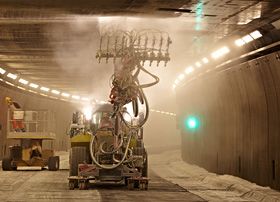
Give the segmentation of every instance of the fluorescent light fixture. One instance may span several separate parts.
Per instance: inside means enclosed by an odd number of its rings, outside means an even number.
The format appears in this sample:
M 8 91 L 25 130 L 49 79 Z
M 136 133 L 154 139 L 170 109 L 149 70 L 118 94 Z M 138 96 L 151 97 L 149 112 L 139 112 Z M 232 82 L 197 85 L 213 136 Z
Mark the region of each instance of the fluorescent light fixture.
M 55 90 L 51 90 L 52 93 L 58 95 L 60 94 L 60 91 Z
M 21 78 L 20 77 L 19 82 L 25 85 L 27 85 L 29 82 L 28 81 Z
M 15 86 L 15 85 L 7 81 L 5 81 L 5 83 L 11 86 Z
M 57 97 L 49 96 L 50 98 L 55 99 L 59 99 Z
M 175 84 L 178 84 L 179 82 L 179 80 L 177 78 L 175 81 Z
M 89 101 L 89 98 L 85 97 L 81 98 L 83 101 Z
M 195 64 L 197 67 L 201 67 L 202 66 L 200 62 L 196 62 Z
M 39 85 L 32 83 L 30 83 L 29 86 L 33 88 L 38 88 Z
M 80 96 L 76 95 L 72 95 L 72 98 L 78 100 L 80 100 Z
M 253 19 L 247 19 L 247 17 L 245 21 L 244 19 L 241 21 L 237 22 L 238 25 L 245 25 L 251 22 Z
M 211 54 L 211 55 L 213 59 L 217 59 L 230 52 L 230 49 L 227 47 L 225 46 L 221 48 Z
M 16 87 L 22 90 L 26 90 L 26 89 L 20 86 L 18 86 Z
M 242 40 L 242 39 L 239 39 L 235 40 L 235 45 L 239 47 L 243 46 L 244 44 L 245 46 L 245 41 Z
M 71 94 L 65 93 L 60 94 L 64 97 L 69 97 L 70 95 Z
M 47 92 L 50 90 L 49 88 L 45 87 L 41 87 L 40 90 Z
M 83 113 L 85 116 L 86 120 L 91 120 L 92 118 L 93 109 L 92 106 L 87 106 L 83 108 Z
M 5 74 L 6 70 L 5 70 L 1 68 L 0 69 L 0 74 L 3 74 L 1 75 Z
M 204 57 L 202 60 L 204 64 L 207 64 L 209 62 L 208 58 Z
M 179 80 L 183 80 L 185 76 L 184 74 L 181 74 L 178 76 Z
M 191 66 L 187 68 L 186 67 L 185 72 L 187 74 L 189 74 L 194 71 L 193 67 Z
M 10 73 L 8 73 L 7 77 L 8 77 L 14 80 L 17 78 L 17 75 Z
M 261 38 L 262 36 L 262 34 L 257 30 L 255 31 L 251 33 L 250 32 L 250 36 L 251 36 L 255 39 Z
M 102 17 L 98 17 L 98 22 L 101 23 L 107 22 L 107 23 L 111 21 L 113 21 L 111 20 L 115 18 L 114 17 L 108 16 L 100 16 Z
M 211 54 L 212 58 L 216 59 L 220 57 L 220 55 L 219 51 L 216 51 Z
M 224 55 L 230 52 L 229 48 L 225 46 L 226 47 L 222 47 L 220 50 L 220 52 L 223 56 Z
M 30 92 L 37 94 L 37 92 L 32 90 L 27 90 Z
M 241 38 L 246 42 L 247 43 L 248 43 L 254 40 L 253 37 L 249 36 L 251 35 L 247 35 Z

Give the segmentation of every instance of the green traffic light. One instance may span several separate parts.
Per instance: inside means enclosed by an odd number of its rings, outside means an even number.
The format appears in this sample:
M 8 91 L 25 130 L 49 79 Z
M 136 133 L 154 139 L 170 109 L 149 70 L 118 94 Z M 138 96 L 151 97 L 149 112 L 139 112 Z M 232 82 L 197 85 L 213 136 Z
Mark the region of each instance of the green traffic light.
M 200 121 L 197 117 L 193 116 L 189 116 L 185 121 L 185 125 L 188 130 L 194 131 L 198 129 L 199 129 L 200 125 Z

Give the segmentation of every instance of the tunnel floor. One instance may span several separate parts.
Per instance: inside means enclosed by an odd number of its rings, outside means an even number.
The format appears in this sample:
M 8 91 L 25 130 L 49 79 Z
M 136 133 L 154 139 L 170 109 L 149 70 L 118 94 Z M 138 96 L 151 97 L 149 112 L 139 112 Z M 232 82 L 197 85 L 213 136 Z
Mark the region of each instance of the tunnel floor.
M 131 191 L 127 189 L 124 185 L 116 184 L 91 184 L 89 190 L 68 190 L 68 183 L 67 179 L 68 175 L 68 170 L 62 170 L 55 172 L 46 170 L 42 171 L 18 171 L 0 172 L 0 201 L 109 201 L 107 202 L 114 201 L 188 201 L 192 202 L 199 201 L 206 201 L 198 196 L 189 192 L 185 189 L 176 184 L 169 182 L 158 176 L 152 171 L 150 175 L 151 181 L 148 191 L 135 190 Z
M 196 166 L 187 164 L 180 159 L 180 151 L 165 152 L 158 154 L 150 155 L 149 159 L 150 165 L 149 174 L 150 182 L 148 191 L 134 190 L 128 190 L 125 185 L 115 184 L 91 184 L 89 190 L 68 190 L 68 154 L 66 151 L 59 154 L 61 158 L 61 170 L 55 172 L 46 170 L 40 171 L 2 171 L 0 168 L 0 201 L 64 201 L 109 201 L 107 202 L 116 201 L 188 201 L 192 202 L 197 201 L 269 201 L 280 201 L 280 193 L 267 187 L 261 187 L 249 182 L 236 177 L 225 175 L 216 175 Z
M 197 201 L 205 201 L 200 197 L 196 195 L 189 192 L 185 189 L 176 184 L 170 182 L 158 176 L 154 172 L 150 172 L 150 176 L 151 180 L 149 186 L 149 191 L 142 191 L 138 190 L 128 191 L 125 186 L 103 185 L 97 185 L 92 187 L 99 191 L 102 201 L 106 201 L 110 202 L 117 201 L 188 201 L 192 202 Z

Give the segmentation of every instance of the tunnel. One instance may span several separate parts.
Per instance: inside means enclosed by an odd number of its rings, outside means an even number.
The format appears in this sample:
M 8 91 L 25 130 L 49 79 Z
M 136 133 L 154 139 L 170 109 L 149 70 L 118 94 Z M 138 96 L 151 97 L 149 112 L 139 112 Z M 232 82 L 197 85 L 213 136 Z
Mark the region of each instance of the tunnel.
M 269 201 L 280 201 L 280 1 L 276 0 L 107 0 L 100 1 L 45 0 L 0 0 L 0 201 Z

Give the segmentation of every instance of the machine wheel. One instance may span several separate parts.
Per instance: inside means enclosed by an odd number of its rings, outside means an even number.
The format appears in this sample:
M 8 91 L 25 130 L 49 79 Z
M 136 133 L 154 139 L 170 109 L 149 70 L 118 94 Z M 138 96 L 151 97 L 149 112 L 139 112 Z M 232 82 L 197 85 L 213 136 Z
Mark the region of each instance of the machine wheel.
M 145 185 L 146 187 L 145 183 L 141 182 L 143 183 L 140 183 L 140 190 L 146 190 L 145 187 L 146 189 Z
M 79 189 L 82 190 L 87 190 L 88 188 L 88 181 L 79 181 Z
M 146 159 L 143 166 L 142 171 L 142 177 L 148 177 L 148 154 L 145 152 Z
M 144 186 L 144 190 L 148 190 L 148 182 L 146 182 Z
M 74 190 L 75 188 L 75 186 L 76 188 L 78 183 L 77 180 L 69 180 L 69 185 L 68 183 L 69 189 L 70 190 Z
M 48 161 L 48 169 L 51 171 L 55 171 L 59 170 L 59 163 L 60 161 L 59 156 L 52 156 L 54 157 L 50 157 Z
M 12 169 L 11 161 L 13 161 L 9 158 L 3 158 L 2 163 L 2 167 L 3 171 L 11 171 Z
M 134 188 L 137 188 L 135 189 L 140 188 L 140 184 L 138 180 L 133 182 L 135 183 L 133 184 Z
M 87 158 L 87 156 L 86 147 L 72 147 L 70 151 L 69 162 L 70 166 L 69 175 L 72 176 L 77 176 L 78 174 L 78 165 L 82 163 L 86 162 Z
M 125 186 L 128 186 L 128 177 L 125 177 L 124 180 Z
M 133 190 L 134 188 L 134 183 L 130 181 L 128 181 L 128 185 L 127 186 L 129 190 Z

